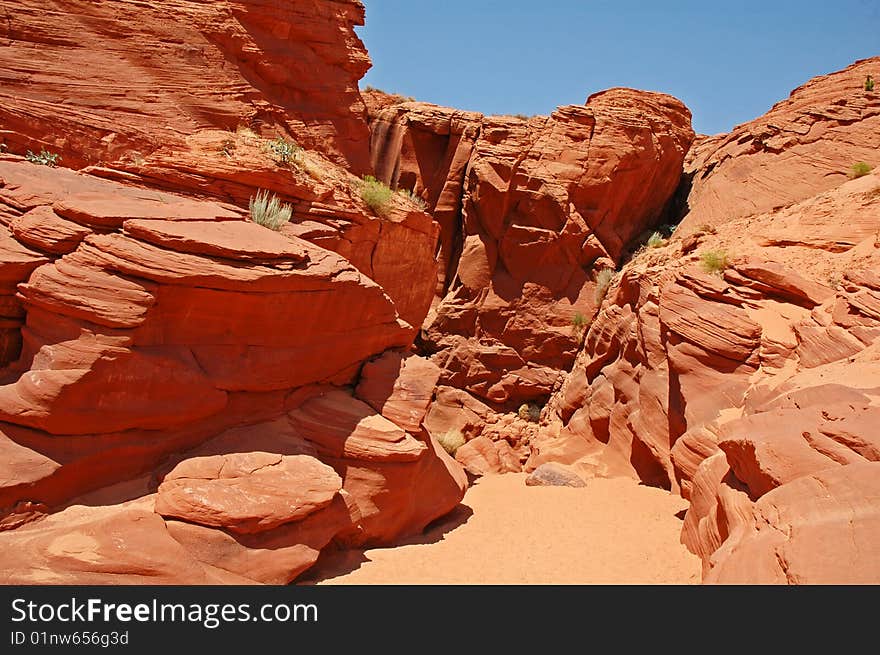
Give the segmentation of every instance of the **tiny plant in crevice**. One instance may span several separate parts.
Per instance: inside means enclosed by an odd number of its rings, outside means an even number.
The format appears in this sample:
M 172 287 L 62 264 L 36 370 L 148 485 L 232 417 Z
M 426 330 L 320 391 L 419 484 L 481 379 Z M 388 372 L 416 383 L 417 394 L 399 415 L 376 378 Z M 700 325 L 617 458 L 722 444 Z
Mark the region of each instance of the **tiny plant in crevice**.
M 534 423 L 539 423 L 542 410 L 540 405 L 533 403 L 523 403 L 518 409 L 517 414 L 520 419 Z
M 700 257 L 701 266 L 704 271 L 711 274 L 720 275 L 729 267 L 729 258 L 726 252 L 722 250 L 703 252 Z
M 263 226 L 276 231 L 280 230 L 282 226 L 290 220 L 292 213 L 292 208 L 288 205 L 283 203 L 273 194 L 270 195 L 268 191 L 260 190 L 256 195 L 251 197 L 250 202 L 251 221 Z
M 424 199 L 411 190 L 405 189 L 399 189 L 397 193 L 414 205 L 421 211 L 427 211 L 427 204 Z
M 850 177 L 854 179 L 862 177 L 868 174 L 872 171 L 872 167 L 868 163 L 861 161 L 853 164 L 850 169 Z
M 26 156 L 27 161 L 35 164 L 48 166 L 51 167 L 55 167 L 60 159 L 58 154 L 49 152 L 42 148 L 40 153 L 36 154 L 29 150 L 27 151 Z
M 458 449 L 466 443 L 466 439 L 460 430 L 456 429 L 450 429 L 450 430 L 436 438 L 437 441 L 450 456 L 454 457 Z
M 572 327 L 572 335 L 579 338 L 588 325 L 588 319 L 580 312 L 576 312 L 571 319 Z
M 654 232 L 650 237 L 647 242 L 647 246 L 650 248 L 659 248 L 665 246 L 667 242 L 660 232 Z
M 383 215 L 387 210 L 387 206 L 392 197 L 393 191 L 386 185 L 372 176 L 368 175 L 363 178 L 361 185 L 360 194 L 363 201 L 378 215 Z
M 609 289 L 615 274 L 615 270 L 608 268 L 599 271 L 596 279 L 595 300 L 597 305 L 601 305 Z
M 874 89 L 875 84 L 873 79 L 871 75 L 867 75 L 864 85 L 864 90 L 871 93 Z
M 300 156 L 303 150 L 300 146 L 293 142 L 288 141 L 283 138 L 279 137 L 268 142 L 266 146 L 274 161 L 281 166 L 287 166 L 296 161 Z

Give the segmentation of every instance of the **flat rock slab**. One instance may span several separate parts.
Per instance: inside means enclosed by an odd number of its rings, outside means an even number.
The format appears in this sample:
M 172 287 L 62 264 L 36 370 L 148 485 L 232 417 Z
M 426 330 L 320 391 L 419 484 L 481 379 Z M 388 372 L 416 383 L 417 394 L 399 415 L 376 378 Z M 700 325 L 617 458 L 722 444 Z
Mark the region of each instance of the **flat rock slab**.
M 306 455 L 286 456 L 261 452 L 255 452 L 192 458 L 179 463 L 165 478 L 158 491 L 155 511 L 168 518 L 176 518 L 206 526 L 223 528 L 235 533 L 248 534 L 266 531 L 281 525 L 299 520 L 329 505 L 342 487 L 342 480 L 333 469 L 314 458 Z
M 184 221 L 219 221 L 240 220 L 240 215 L 213 202 L 192 200 L 170 195 L 158 195 L 154 198 L 130 190 L 123 195 L 115 194 L 108 188 L 107 192 L 92 192 L 76 193 L 55 202 L 52 209 L 59 215 L 77 223 L 108 228 L 119 228 L 126 219 L 154 219 Z
M 306 246 L 296 238 L 286 237 L 270 229 L 249 221 L 192 221 L 140 220 L 136 219 L 124 222 L 124 232 L 142 241 L 179 252 L 248 261 L 257 260 L 289 260 L 295 262 L 305 262 L 308 258 Z
M 331 457 L 384 462 L 410 462 L 419 459 L 427 450 L 427 446 L 404 431 L 387 419 L 377 413 L 367 404 L 342 391 L 334 390 L 307 400 L 288 415 L 292 424 L 301 436 L 316 444 L 321 454 Z

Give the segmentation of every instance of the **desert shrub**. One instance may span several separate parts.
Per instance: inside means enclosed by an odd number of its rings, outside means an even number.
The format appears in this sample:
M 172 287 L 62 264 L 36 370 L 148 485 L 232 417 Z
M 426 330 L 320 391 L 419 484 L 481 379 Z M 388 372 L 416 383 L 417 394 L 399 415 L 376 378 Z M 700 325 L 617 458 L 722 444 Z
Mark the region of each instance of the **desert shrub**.
M 571 320 L 572 326 L 572 332 L 575 336 L 579 336 L 581 334 L 588 324 L 588 319 L 580 312 L 576 312 Z
M 460 430 L 456 429 L 450 429 L 449 431 L 437 437 L 437 441 L 450 456 L 454 457 L 458 449 L 466 443 L 466 439 Z
M 865 91 L 872 92 L 874 89 L 875 83 L 871 75 L 867 75 L 864 85 Z
M 35 164 L 48 166 L 51 167 L 55 167 L 60 159 L 58 154 L 49 152 L 42 148 L 40 154 L 35 154 L 29 150 L 27 151 L 26 156 L 27 161 Z
M 292 212 L 292 208 L 288 205 L 283 203 L 273 194 L 270 195 L 268 191 L 260 190 L 256 195 L 251 197 L 250 202 L 251 221 L 273 230 L 280 230 L 282 226 L 290 220 Z
M 650 237 L 647 242 L 647 246 L 650 248 L 657 248 L 662 247 L 666 245 L 666 241 L 660 232 L 654 232 Z
M 615 273 L 613 269 L 603 269 L 598 274 L 596 279 L 595 300 L 597 305 L 600 305 L 604 299 L 609 289 Z
M 376 214 L 381 215 L 386 212 L 388 203 L 391 199 L 393 193 L 389 187 L 372 176 L 368 175 L 363 178 L 360 193 L 362 199 Z
M 705 272 L 712 274 L 720 275 L 729 265 L 729 259 L 727 253 L 721 249 L 717 251 L 707 251 L 702 253 L 700 257 L 701 265 Z
M 417 207 L 421 211 L 427 211 L 427 202 L 413 191 L 405 189 L 399 189 L 398 194 Z
M 295 143 L 290 142 L 280 137 L 268 142 L 266 146 L 275 162 L 282 166 L 286 166 L 298 159 L 301 154 L 303 149 Z
M 872 167 L 865 162 L 861 161 L 853 164 L 850 169 L 850 177 L 854 179 L 857 178 L 862 177 L 868 174 L 872 171 Z
M 520 419 L 535 423 L 539 422 L 542 409 L 541 406 L 534 403 L 523 403 L 518 409 L 517 414 Z

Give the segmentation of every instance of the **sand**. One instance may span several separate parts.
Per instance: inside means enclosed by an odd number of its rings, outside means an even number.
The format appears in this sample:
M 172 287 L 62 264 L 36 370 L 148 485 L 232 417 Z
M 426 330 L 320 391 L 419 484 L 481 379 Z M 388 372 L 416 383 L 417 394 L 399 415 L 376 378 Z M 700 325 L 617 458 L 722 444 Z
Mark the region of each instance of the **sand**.
M 678 542 L 687 501 L 663 490 L 640 485 L 632 479 L 590 479 L 586 488 L 526 487 L 523 474 L 484 477 L 469 489 L 459 509 L 424 534 L 395 547 L 333 553 L 319 562 L 320 571 L 304 584 L 696 584 L 700 583 L 701 561 Z

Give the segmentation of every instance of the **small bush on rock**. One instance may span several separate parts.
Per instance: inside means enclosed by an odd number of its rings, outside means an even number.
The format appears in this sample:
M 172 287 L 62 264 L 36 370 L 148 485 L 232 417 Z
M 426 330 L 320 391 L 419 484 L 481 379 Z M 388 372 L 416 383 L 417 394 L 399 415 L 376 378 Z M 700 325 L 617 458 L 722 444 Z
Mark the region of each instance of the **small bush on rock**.
M 861 161 L 855 163 L 851 166 L 850 173 L 850 177 L 854 179 L 864 176 L 868 174 L 872 171 L 872 167 L 866 162 Z
M 290 220 L 292 213 L 292 208 L 288 205 L 281 202 L 274 194 L 270 195 L 268 191 L 262 190 L 250 198 L 250 211 L 252 221 L 275 231 L 280 230 L 282 226 Z
M 383 215 L 387 210 L 387 206 L 392 196 L 392 190 L 386 185 L 372 176 L 367 175 L 363 179 L 360 192 L 362 200 L 378 215 Z
M 719 250 L 717 251 L 707 251 L 702 253 L 700 257 L 701 265 L 704 271 L 711 274 L 720 275 L 729 267 L 729 258 L 725 251 Z
M 662 236 L 660 232 L 654 232 L 650 237 L 647 242 L 647 246 L 650 248 L 657 248 L 662 247 L 666 245 L 666 239 Z
M 572 326 L 572 332 L 574 336 L 579 336 L 584 330 L 588 324 L 587 318 L 580 312 L 576 312 L 571 320 Z
M 29 150 L 27 151 L 26 156 L 27 161 L 35 164 L 48 166 L 51 167 L 55 167 L 60 159 L 58 154 L 49 152 L 42 148 L 40 154 L 35 154 Z
M 520 419 L 535 423 L 539 422 L 541 414 L 542 408 L 538 405 L 534 403 L 523 403 L 519 408 L 517 413 Z
M 597 305 L 601 305 L 609 289 L 615 273 L 613 269 L 604 269 L 599 272 L 596 279 L 595 300 Z
M 450 456 L 454 457 L 458 449 L 466 443 L 466 439 L 460 430 L 456 429 L 452 429 L 447 432 L 437 437 L 437 441 Z
M 267 143 L 267 148 L 271 154 L 276 163 L 283 166 L 287 166 L 297 160 L 302 153 L 303 149 L 296 144 L 279 137 Z
M 405 189 L 399 189 L 398 193 L 408 201 L 415 205 L 420 211 L 427 211 L 427 203 L 418 195 L 414 191 Z

